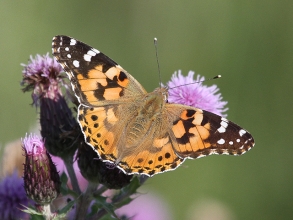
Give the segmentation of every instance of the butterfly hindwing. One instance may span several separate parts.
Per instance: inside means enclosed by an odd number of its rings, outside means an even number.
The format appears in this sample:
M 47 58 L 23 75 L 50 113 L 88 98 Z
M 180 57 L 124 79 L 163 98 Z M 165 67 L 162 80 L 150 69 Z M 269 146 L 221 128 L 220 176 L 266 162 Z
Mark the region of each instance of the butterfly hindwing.
M 172 129 L 169 133 L 173 143 L 175 152 L 182 158 L 192 158 L 194 159 L 213 154 L 219 154 L 240 155 L 251 149 L 254 144 L 254 141 L 251 135 L 245 130 L 234 123 L 218 115 L 200 109 L 182 105 L 175 104 L 171 104 L 166 107 L 169 117 L 171 117 L 173 121 Z M 179 116 L 177 119 L 175 115 Z
M 141 151 L 137 154 L 133 154 L 128 156 L 123 159 L 120 163 L 121 168 L 125 170 L 128 173 L 132 173 L 145 174 L 151 176 L 155 174 L 176 169 L 184 160 L 184 159 L 180 157 L 174 152 L 172 143 L 168 141 L 159 147 L 152 147 L 152 149 L 158 149 L 156 150 L 146 149 Z

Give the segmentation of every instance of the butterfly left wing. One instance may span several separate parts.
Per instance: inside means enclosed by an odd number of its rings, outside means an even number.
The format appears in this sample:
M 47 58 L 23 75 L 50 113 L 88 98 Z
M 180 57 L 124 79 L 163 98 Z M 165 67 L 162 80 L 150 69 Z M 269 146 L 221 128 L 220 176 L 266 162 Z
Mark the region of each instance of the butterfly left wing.
M 112 104 L 118 104 L 126 101 L 130 101 L 137 96 L 146 94 L 145 89 L 126 71 L 114 61 L 101 52 L 82 42 L 70 37 L 60 35 L 53 38 L 52 48 L 52 52 L 54 56 L 61 65 L 68 76 L 75 94 L 79 100 L 80 104 L 88 106 L 102 106 Z
M 135 108 L 132 104 L 137 100 L 141 100 L 146 93 L 145 89 L 126 71 L 114 61 L 101 52 L 82 42 L 68 36 L 58 35 L 53 38 L 52 47 L 52 52 L 57 61 L 59 62 L 68 76 L 76 96 L 80 103 L 78 110 L 78 120 L 86 141 L 89 144 L 95 149 L 103 160 L 111 161 L 115 161 L 117 157 L 117 149 L 116 142 L 124 135 L 121 131 L 130 118 L 134 115 Z

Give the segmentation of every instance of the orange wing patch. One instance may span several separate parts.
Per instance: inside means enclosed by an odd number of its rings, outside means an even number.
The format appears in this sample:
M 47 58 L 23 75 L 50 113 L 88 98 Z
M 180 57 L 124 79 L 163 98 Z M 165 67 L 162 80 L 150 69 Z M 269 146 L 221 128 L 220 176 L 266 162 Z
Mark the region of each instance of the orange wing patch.
M 178 144 L 174 144 L 174 149 L 178 155 L 184 158 L 189 157 L 195 158 L 201 155 L 203 151 L 207 150 L 211 145 L 210 143 L 205 141 L 210 135 L 210 123 L 203 124 L 203 111 L 199 109 L 186 109 L 181 112 L 180 117 L 174 123 L 172 129 L 174 135 L 177 140 L 173 140 Z
M 121 68 L 117 66 L 109 68 L 104 74 L 102 71 L 102 66 L 98 65 L 93 69 L 89 70 L 87 74 L 83 75 L 84 74 L 77 74 L 77 80 L 78 78 L 77 84 L 78 90 L 81 92 L 82 100 L 85 104 L 98 105 L 99 101 L 106 100 L 116 100 L 123 96 L 124 92 L 124 88 L 128 86 L 129 82 L 127 75 L 123 72 Z
M 184 160 L 176 155 L 170 142 L 166 143 L 168 144 L 163 145 L 160 149 L 156 148 L 156 152 L 152 152 L 152 149 L 148 149 L 140 152 L 137 154 L 133 154 L 126 157 L 118 164 L 125 172 L 130 173 L 143 173 L 151 176 L 157 173 L 176 169 Z
M 114 113 L 113 108 L 99 107 L 91 108 L 80 105 L 79 110 L 79 116 L 78 116 L 82 130 L 84 134 L 86 141 L 95 149 L 96 149 L 101 157 L 106 160 L 112 160 L 117 158 L 117 150 L 115 150 L 114 143 L 115 137 L 113 132 L 111 131 L 114 126 L 118 120 Z

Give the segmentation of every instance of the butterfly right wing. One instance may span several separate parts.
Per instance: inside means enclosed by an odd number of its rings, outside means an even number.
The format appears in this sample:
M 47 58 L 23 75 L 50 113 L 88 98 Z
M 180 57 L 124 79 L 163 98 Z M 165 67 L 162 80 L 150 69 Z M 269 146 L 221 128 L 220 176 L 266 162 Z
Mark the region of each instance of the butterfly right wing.
M 165 104 L 166 108 L 158 122 L 157 130 L 152 137 L 149 137 L 144 140 L 148 146 L 142 147 L 140 151 L 135 154 L 131 154 L 124 158 L 119 165 L 122 169 L 129 173 L 137 173 L 152 176 L 159 173 L 176 169 L 186 158 L 195 159 L 214 154 L 240 155 L 251 149 L 254 145 L 254 139 L 248 132 L 234 123 L 218 115 L 200 109 L 178 104 Z M 149 138 L 153 142 L 147 143 Z
M 172 120 L 172 126 L 169 132 L 176 154 L 182 158 L 188 158 L 195 159 L 214 154 L 241 155 L 251 149 L 254 145 L 254 140 L 250 133 L 236 124 L 218 115 L 200 109 L 178 104 L 169 104 L 166 108 L 170 122 Z

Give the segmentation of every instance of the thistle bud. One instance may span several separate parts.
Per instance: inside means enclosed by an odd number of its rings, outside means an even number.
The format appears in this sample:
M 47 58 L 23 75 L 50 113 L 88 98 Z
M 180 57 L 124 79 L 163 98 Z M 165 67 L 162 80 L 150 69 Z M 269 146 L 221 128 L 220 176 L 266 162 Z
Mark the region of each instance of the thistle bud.
M 46 139 L 46 147 L 50 154 L 64 158 L 69 155 L 73 155 L 77 149 L 76 140 L 76 128 L 79 128 L 77 122 L 73 117 L 71 111 L 66 102 L 63 96 L 57 93 L 54 99 L 44 97 L 40 101 L 40 113 L 41 135 Z
M 78 126 L 77 122 L 72 115 L 72 113 L 61 91 L 61 86 L 64 86 L 67 90 L 67 94 L 70 94 L 67 83 L 64 80 L 64 76 L 60 73 L 63 71 L 59 63 L 47 55 L 42 56 L 38 55 L 34 58 L 31 57 L 31 61 L 26 65 L 23 64 L 24 68 L 23 73 L 23 80 L 21 84 L 24 86 L 23 90 L 24 92 L 33 90 L 32 95 L 33 101 L 33 105 L 40 108 L 40 113 L 41 135 L 46 141 L 46 147 L 50 154 L 63 158 L 69 156 L 73 157 L 74 153 L 77 148 L 75 141 L 76 138 L 75 131 Z M 69 96 L 70 99 L 72 96 Z
M 47 152 L 43 140 L 39 137 L 32 134 L 25 137 L 22 142 L 23 149 L 25 153 L 24 176 L 24 186 L 27 196 L 33 200 L 38 204 L 42 205 L 49 204 L 57 197 L 60 192 L 60 188 L 61 184 L 58 172 L 57 173 L 56 167 L 53 163 L 50 156 Z

